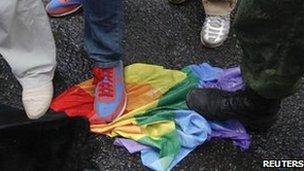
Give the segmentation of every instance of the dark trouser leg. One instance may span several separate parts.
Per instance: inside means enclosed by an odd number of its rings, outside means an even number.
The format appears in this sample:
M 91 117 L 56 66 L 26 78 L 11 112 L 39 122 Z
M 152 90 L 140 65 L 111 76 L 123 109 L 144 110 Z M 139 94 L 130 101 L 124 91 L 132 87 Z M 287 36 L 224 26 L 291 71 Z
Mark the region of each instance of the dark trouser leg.
M 122 44 L 121 46 L 122 38 L 122 27 L 123 23 L 122 10 L 122 0 L 84 0 L 83 4 L 85 15 L 85 48 L 90 57 L 95 61 L 96 65 L 103 67 L 112 67 L 116 65 L 120 62 L 122 54 Z
M 292 94 L 296 91 L 299 83 L 299 81 L 304 72 L 304 0 L 241 0 L 236 18 L 235 28 L 244 54 L 241 66 L 243 75 L 247 85 L 261 96 L 271 99 L 280 99 Z

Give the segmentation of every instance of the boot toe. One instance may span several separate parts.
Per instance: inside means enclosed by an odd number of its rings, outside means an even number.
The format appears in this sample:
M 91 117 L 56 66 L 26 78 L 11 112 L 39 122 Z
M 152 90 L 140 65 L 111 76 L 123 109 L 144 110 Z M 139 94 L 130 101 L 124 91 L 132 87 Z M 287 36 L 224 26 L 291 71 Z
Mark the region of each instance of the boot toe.
M 188 106 L 190 109 L 195 111 L 203 115 L 207 112 L 207 107 L 205 102 L 207 101 L 207 96 L 206 92 L 201 89 L 192 89 L 187 95 L 186 101 Z

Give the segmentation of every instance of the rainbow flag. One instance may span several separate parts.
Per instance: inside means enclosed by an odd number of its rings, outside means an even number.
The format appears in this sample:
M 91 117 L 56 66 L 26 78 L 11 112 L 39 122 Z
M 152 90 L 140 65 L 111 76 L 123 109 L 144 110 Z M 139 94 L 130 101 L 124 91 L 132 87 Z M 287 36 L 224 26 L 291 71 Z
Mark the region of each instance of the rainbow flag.
M 112 137 L 122 137 L 130 139 L 147 146 L 152 147 L 157 150 L 156 160 L 153 165 L 147 166 L 155 170 L 167 170 L 172 168 L 172 164 L 181 151 L 183 147 L 184 140 L 181 135 L 181 130 L 185 130 L 192 125 L 193 129 L 196 125 L 195 131 L 191 134 L 196 135 L 198 129 L 200 133 L 199 145 L 205 141 L 212 130 L 207 121 L 199 120 L 203 118 L 189 110 L 185 101 L 187 93 L 194 88 L 212 83 L 212 78 L 216 79 L 218 75 L 224 74 L 224 70 L 205 64 L 188 66 L 181 70 L 170 70 L 159 66 L 144 64 L 135 64 L 125 67 L 125 79 L 128 101 L 126 109 L 123 115 L 110 123 L 106 123 L 100 119 L 94 110 L 93 106 L 94 96 L 94 78 L 71 87 L 53 100 L 51 108 L 56 111 L 63 111 L 70 116 L 84 116 L 88 118 L 91 124 L 91 131 L 98 134 L 103 134 Z M 242 142 L 246 142 L 244 146 L 248 146 L 249 137 L 245 136 Z M 207 75 L 206 80 L 202 79 L 203 74 Z M 207 126 L 202 129 L 200 122 Z M 196 116 L 186 119 L 191 114 Z M 186 121 L 191 124 L 185 126 Z M 202 69 L 207 73 L 202 73 Z M 243 131 L 242 134 L 248 134 Z M 143 161 L 144 164 L 148 162 Z M 176 122 L 181 121 L 181 123 Z

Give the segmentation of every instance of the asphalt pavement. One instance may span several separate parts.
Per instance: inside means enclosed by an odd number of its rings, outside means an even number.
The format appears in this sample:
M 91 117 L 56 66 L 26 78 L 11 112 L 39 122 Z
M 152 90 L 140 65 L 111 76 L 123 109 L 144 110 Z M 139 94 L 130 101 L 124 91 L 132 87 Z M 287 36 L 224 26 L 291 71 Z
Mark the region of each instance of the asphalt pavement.
M 237 43 L 237 39 L 232 28 L 229 38 L 221 47 L 214 49 L 204 48 L 200 42 L 199 34 L 204 17 L 204 13 L 199 0 L 191 0 L 183 5 L 171 5 L 165 0 L 125 0 L 124 5 L 125 20 L 124 55 L 124 64 L 127 65 L 139 62 L 160 65 L 173 69 L 180 69 L 187 65 L 205 62 L 221 67 L 228 67 L 237 66 L 242 56 L 241 50 Z M 249 151 L 243 151 L 233 146 L 231 141 L 219 140 L 208 142 L 199 147 L 184 159 L 175 169 L 180 170 L 260 170 L 262 159 L 279 159 L 304 158 L 304 81 L 302 81 L 301 87 L 297 93 L 283 101 L 278 120 L 272 128 L 264 132 L 251 132 L 252 143 Z M 56 42 L 58 65 L 54 82 L 56 95 L 69 86 L 80 82 L 92 76 L 90 70 L 93 63 L 88 59 L 83 47 L 83 27 L 84 23 L 83 12 L 79 11 L 75 14 L 62 18 L 51 19 L 51 24 Z M 124 149 L 112 145 L 113 141 L 105 136 L 91 135 L 85 147 L 80 165 L 80 169 L 121 170 L 146 170 L 141 163 L 139 154 L 131 155 Z M 0 59 L 0 103 L 22 108 L 21 99 L 21 87 L 11 73 L 9 67 L 2 57 Z

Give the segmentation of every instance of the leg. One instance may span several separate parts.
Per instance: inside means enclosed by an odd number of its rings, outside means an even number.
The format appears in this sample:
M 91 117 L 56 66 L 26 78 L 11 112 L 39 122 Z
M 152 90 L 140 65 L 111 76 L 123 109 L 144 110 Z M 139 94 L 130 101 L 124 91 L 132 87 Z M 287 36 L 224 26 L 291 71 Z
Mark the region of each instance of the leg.
M 299 81 L 304 72 L 304 18 L 304 1 L 298 0 L 269 0 L 265 1 L 261 0 L 242 0 L 240 4 L 239 11 L 236 18 L 236 29 L 244 55 L 241 66 L 243 75 L 248 87 L 249 87 L 265 98 L 283 98 L 294 93 L 297 89 Z
M 8 1 L 0 1 L 0 53 L 6 60 L 11 67 L 14 74 L 20 83 L 23 89 L 23 103 L 26 111 L 29 117 L 34 119 L 39 117 L 45 113 L 51 100 L 53 91 L 52 82 L 55 67 L 56 63 L 55 58 L 55 46 L 47 16 L 44 10 L 41 0 L 12 0 Z
M 123 18 L 122 13 L 122 0 L 85 0 L 83 4 L 85 13 L 85 48 L 88 54 L 95 62 L 96 68 L 95 66 L 94 72 L 96 84 L 94 108 L 96 112 L 103 121 L 110 122 L 119 116 L 123 113 L 127 102 L 123 76 L 123 67 L 121 59 L 122 55 L 122 22 Z
M 230 27 L 230 14 L 231 12 L 234 8 L 236 4 L 237 0 L 203 0 L 203 4 L 205 11 L 206 16 L 201 33 L 201 42 L 206 46 L 212 48 L 220 46 L 227 38 L 229 33 Z
M 225 16 L 230 15 L 231 12 L 234 8 L 237 2 L 237 0 L 203 0 L 203 4 L 206 15 L 214 15 Z
M 96 65 L 103 67 L 111 67 L 115 66 L 120 63 L 122 55 L 122 44 L 121 46 L 122 38 L 122 22 L 123 18 L 122 13 L 122 0 L 85 0 L 83 3 L 85 14 L 85 48 L 89 56 L 95 61 Z
M 55 58 L 55 46 L 47 16 L 44 10 L 41 0 L 12 0 L 8 1 L 0 1 L 0 53 L 6 60 L 11 67 L 14 74 L 24 89 L 25 88 L 30 88 L 39 87 L 49 83 L 52 81 L 56 63 Z
M 266 128 L 272 125 L 280 108 L 280 103 L 281 99 L 293 93 L 297 88 L 300 79 L 304 72 L 304 60 L 303 56 L 304 50 L 304 29 L 304 1 L 300 0 L 242 0 L 239 9 L 236 20 L 236 28 L 244 54 L 244 56 L 241 67 L 244 78 L 248 88 L 244 91 L 232 93 L 212 89 L 200 90 L 194 90 L 189 93 L 187 102 L 190 108 L 200 113 L 210 119 L 216 119 L 220 120 L 231 119 L 238 119 L 251 128 Z

